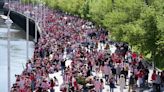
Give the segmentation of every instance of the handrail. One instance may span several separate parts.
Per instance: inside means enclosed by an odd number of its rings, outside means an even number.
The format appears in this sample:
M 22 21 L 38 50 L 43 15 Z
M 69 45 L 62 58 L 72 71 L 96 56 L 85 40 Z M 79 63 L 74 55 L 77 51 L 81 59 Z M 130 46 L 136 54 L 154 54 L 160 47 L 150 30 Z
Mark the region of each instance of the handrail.
M 41 29 L 37 23 L 36 24 L 35 20 L 29 17 L 29 19 L 34 21 L 34 22 L 37 27 L 39 34 L 43 33 L 42 32 Z M 17 11 L 13 11 L 16 12 L 21 15 L 26 17 L 26 15 Z M 12 11 L 14 10 L 10 10 L 10 12 Z

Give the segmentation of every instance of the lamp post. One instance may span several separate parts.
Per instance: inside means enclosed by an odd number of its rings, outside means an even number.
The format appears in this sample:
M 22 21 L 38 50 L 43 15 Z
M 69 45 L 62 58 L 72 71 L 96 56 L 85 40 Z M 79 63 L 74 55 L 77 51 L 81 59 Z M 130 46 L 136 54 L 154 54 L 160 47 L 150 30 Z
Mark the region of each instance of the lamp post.
M 8 44 L 7 47 L 8 54 L 7 63 L 8 77 L 8 92 L 10 92 L 10 28 L 13 22 L 12 21 L 9 17 L 9 15 L 5 22 L 8 28 L 7 34 L 8 38 L 7 43 Z
M 35 11 L 35 42 L 37 42 L 37 12 L 38 8 L 36 7 L 34 7 Z
M 156 33 L 155 35 L 155 30 L 153 30 L 154 41 L 153 45 L 154 45 L 152 53 L 153 59 L 153 68 L 155 69 L 156 64 L 155 63 L 155 55 L 156 51 L 155 53 L 156 49 L 155 39 L 156 35 L 155 37 Z
M 40 26 L 42 30 L 43 23 L 43 19 L 42 21 L 43 17 L 43 6 L 42 1 L 39 5 L 40 9 L 40 17 L 42 18 L 39 18 Z
M 28 62 L 29 56 L 28 57 L 29 51 L 28 53 L 29 50 L 29 46 L 28 48 L 29 44 L 29 21 L 30 11 L 27 10 L 25 13 L 26 17 L 26 58 Z
M 45 11 L 46 13 L 45 8 L 45 2 L 43 2 L 43 10 L 44 8 L 43 13 L 43 26 L 45 29 L 45 16 L 46 18 Z
M 43 19 L 42 21 L 43 17 L 43 2 L 41 0 L 39 5 L 41 13 L 41 18 L 39 18 L 39 25 L 40 23 L 39 27 L 41 28 L 41 31 L 43 31 Z M 42 34 L 40 36 L 42 39 Z

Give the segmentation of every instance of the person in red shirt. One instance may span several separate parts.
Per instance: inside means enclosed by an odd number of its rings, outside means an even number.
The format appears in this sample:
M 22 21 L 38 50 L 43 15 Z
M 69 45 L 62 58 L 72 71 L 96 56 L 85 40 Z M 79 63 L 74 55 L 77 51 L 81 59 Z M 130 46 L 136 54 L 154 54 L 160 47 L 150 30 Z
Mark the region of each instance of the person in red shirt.
M 157 70 L 154 70 L 152 76 L 151 77 L 153 84 L 155 81 L 157 76 L 156 71 Z
M 136 53 L 132 53 L 132 56 L 133 60 L 137 58 L 137 54 Z
M 157 77 L 156 70 L 154 70 L 152 76 L 151 77 L 153 86 L 153 90 L 155 90 L 156 85 L 156 81 Z
M 138 73 L 138 83 L 139 81 L 138 87 L 140 87 L 143 81 L 143 76 L 144 74 L 142 70 L 141 69 Z
M 135 58 L 134 61 L 132 63 L 135 67 L 137 64 L 137 62 Z
M 34 91 L 35 89 L 35 78 L 33 73 L 30 74 L 31 86 L 31 90 Z
M 55 83 L 52 78 L 50 81 L 50 92 L 55 92 L 53 87 L 55 86 Z
M 100 79 L 100 92 L 103 92 L 104 86 L 104 84 L 103 79 Z

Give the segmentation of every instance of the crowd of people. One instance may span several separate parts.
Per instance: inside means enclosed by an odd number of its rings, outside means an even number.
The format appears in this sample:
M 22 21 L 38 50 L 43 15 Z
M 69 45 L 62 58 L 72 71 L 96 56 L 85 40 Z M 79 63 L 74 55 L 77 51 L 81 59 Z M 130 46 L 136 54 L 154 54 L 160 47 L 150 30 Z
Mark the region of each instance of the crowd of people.
M 113 42 L 108 39 L 108 35 L 110 35 L 106 30 L 100 27 L 95 27 L 92 22 L 82 19 L 77 16 L 70 15 L 65 13 L 58 10 L 53 10 L 46 8 L 45 17 L 45 25 L 42 30 L 41 36 L 35 44 L 35 48 L 33 58 L 27 61 L 25 69 L 20 75 L 16 75 L 16 83 L 12 85 L 11 92 L 47 92 L 48 90 L 51 92 L 55 92 L 54 86 L 60 86 L 60 90 L 63 92 L 104 92 L 105 85 L 108 85 L 110 88 L 110 92 L 114 92 L 114 88 L 119 87 L 121 92 L 127 87 L 128 87 L 129 92 L 134 91 L 138 87 L 149 86 L 148 79 L 149 76 L 152 76 L 152 82 L 155 92 L 160 92 L 160 87 L 164 85 L 164 72 L 157 72 L 155 69 L 152 75 L 149 72 L 149 66 L 143 62 L 143 55 L 135 53 L 131 51 L 127 43 L 117 42 Z M 36 10 L 30 5 L 25 6 L 21 5 L 17 6 L 14 2 L 10 7 L 12 9 L 23 13 L 23 11 L 29 9 L 32 17 L 37 16 L 39 19 L 41 15 L 32 13 Z M 62 71 L 63 82 L 62 85 L 58 85 L 60 81 L 56 77 L 50 78 L 49 75 L 60 71 Z M 110 51 L 113 45 L 116 49 L 115 52 Z M 67 66 L 66 63 L 70 59 L 71 64 Z

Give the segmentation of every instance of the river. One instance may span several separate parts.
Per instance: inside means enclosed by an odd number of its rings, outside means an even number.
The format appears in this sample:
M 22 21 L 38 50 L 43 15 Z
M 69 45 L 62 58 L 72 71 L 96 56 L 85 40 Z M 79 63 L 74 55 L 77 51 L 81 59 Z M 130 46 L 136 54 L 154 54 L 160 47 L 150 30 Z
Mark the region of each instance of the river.
M 21 74 L 25 66 L 26 60 L 26 33 L 19 27 L 15 24 L 13 23 L 11 27 L 10 33 L 11 35 L 11 42 L 10 50 L 11 70 L 11 87 L 15 80 L 15 74 Z M 7 49 L 7 26 L 1 18 L 0 19 L 0 74 L 0 92 L 7 92 L 7 81 L 8 83 L 7 74 L 7 56 L 8 58 Z M 33 38 L 31 37 L 30 36 L 29 47 L 29 57 L 31 58 L 33 54 L 34 48 Z

